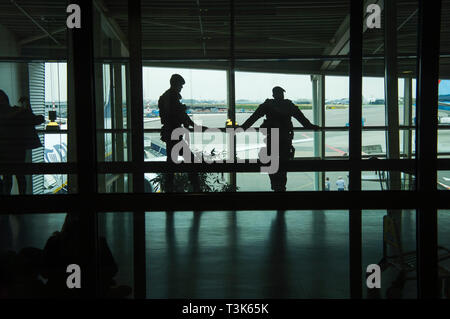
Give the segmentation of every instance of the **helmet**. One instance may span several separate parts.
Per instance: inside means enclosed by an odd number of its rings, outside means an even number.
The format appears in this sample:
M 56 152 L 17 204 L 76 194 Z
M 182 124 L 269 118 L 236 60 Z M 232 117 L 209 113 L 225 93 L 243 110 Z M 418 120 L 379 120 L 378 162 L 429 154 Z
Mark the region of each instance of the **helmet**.
M 273 94 L 275 94 L 277 92 L 285 92 L 285 90 L 279 86 L 275 86 L 272 90 Z
M 170 83 L 171 85 L 178 84 L 185 84 L 185 80 L 184 79 L 181 75 L 177 74 L 173 74 L 170 79 Z

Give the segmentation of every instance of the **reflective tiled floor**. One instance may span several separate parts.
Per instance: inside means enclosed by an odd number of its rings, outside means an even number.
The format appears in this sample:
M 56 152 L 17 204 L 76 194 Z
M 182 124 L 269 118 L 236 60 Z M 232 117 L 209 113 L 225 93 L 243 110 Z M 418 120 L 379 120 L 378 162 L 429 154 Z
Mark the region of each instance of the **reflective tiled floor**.
M 237 212 L 154 212 L 146 214 L 147 293 L 149 298 L 349 298 L 349 220 L 347 211 L 241 211 Z M 46 215 L 3 216 L 1 220 L 1 251 L 10 250 L 18 251 L 24 247 L 32 246 L 42 249 L 53 232 L 61 229 L 66 214 L 50 214 Z M 115 278 L 118 284 L 132 285 L 133 271 L 132 213 L 109 213 L 99 215 L 99 233 L 105 236 L 120 270 Z M 363 271 L 368 264 L 376 263 L 382 258 L 382 221 L 385 211 L 363 211 Z M 415 250 L 415 211 L 404 211 L 402 219 L 402 234 L 404 250 Z M 448 212 L 440 212 L 439 217 L 439 244 L 450 248 L 450 220 Z M 402 289 L 401 298 L 416 298 L 416 283 L 410 280 Z M 385 272 L 381 284 L 389 286 L 396 274 Z

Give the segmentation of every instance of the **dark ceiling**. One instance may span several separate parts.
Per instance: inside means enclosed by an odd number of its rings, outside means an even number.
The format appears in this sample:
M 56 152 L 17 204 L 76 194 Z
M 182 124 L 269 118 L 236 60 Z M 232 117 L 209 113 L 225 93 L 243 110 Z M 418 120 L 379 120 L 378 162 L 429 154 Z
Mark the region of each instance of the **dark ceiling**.
M 231 8 L 228 0 L 142 0 L 142 43 L 144 60 L 148 62 L 169 59 L 185 60 L 196 59 L 201 61 L 177 63 L 185 65 L 189 64 L 199 67 L 222 67 L 229 63 L 223 60 L 235 56 L 237 69 L 303 73 L 348 73 L 349 21 L 349 0 L 287 1 L 259 1 L 243 0 L 235 1 L 233 31 L 231 27 Z M 21 44 L 23 56 L 54 58 L 65 58 L 67 34 L 65 25 L 67 1 L 0 0 L 0 24 L 13 32 Z M 397 0 L 397 12 L 398 66 L 400 74 L 415 73 L 417 41 L 417 1 Z M 129 45 L 127 1 L 109 0 L 94 0 L 97 16 L 104 32 L 103 40 L 110 38 L 121 42 L 124 49 Z M 369 59 L 364 62 L 364 73 L 383 75 L 384 31 L 383 25 L 381 29 L 364 29 L 363 42 L 363 52 L 365 56 L 379 55 L 378 59 Z M 450 0 L 443 0 L 441 36 L 441 53 L 450 54 L 450 20 L 445 18 L 450 15 Z M 450 58 L 441 58 L 441 73 L 450 76 Z M 343 55 L 343 61 L 326 61 L 324 57 Z M 97 52 L 97 56 L 111 56 L 106 49 Z M 383 1 L 370 0 L 365 3 L 378 3 L 383 9 Z M 382 22 L 385 15 L 382 10 Z

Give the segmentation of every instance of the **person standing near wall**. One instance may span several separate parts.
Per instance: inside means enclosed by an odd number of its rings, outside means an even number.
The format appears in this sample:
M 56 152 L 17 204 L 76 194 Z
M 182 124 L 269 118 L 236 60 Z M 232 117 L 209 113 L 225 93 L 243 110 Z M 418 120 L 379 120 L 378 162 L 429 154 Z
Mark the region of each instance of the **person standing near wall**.
M 0 90 L 0 163 L 14 163 L 23 164 L 26 160 L 26 151 L 32 149 L 43 146 L 42 145 L 34 127 L 46 121 L 42 115 L 37 116 L 32 112 L 31 107 L 27 98 L 21 98 L 22 107 L 15 106 L 11 107 L 7 94 L 2 90 Z M 12 189 L 12 174 L 4 174 L 2 184 L 2 194 L 9 195 Z M 18 183 L 19 193 L 22 195 L 26 193 L 26 182 L 25 175 L 21 174 L 15 174 Z

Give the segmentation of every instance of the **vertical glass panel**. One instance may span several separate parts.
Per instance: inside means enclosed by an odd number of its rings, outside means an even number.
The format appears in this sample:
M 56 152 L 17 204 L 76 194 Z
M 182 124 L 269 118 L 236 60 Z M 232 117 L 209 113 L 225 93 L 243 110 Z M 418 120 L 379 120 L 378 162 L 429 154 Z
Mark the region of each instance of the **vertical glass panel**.
M 105 187 L 99 187 L 99 193 L 128 193 L 131 188 L 131 174 L 98 174 L 98 180 L 104 182 Z M 152 192 L 152 189 L 146 185 L 146 192 Z
M 415 139 L 416 134 L 416 130 L 414 129 L 405 130 L 400 130 L 400 154 L 406 158 L 413 158 L 415 157 L 416 145 L 415 146 L 416 137 Z
M 186 105 L 186 112 L 191 119 L 195 124 L 205 126 L 211 128 L 224 128 L 226 123 L 228 107 L 227 98 L 227 84 L 226 71 L 221 70 L 182 68 L 151 67 L 146 65 L 143 70 L 144 118 L 144 126 L 146 129 L 153 128 L 161 128 L 160 110 L 158 104 L 160 97 L 168 91 L 171 86 L 170 81 L 172 75 L 177 74 L 181 75 L 185 82 L 180 93 L 181 97 L 180 102 Z
M 327 172 L 288 172 L 287 174 L 286 191 L 316 191 L 320 190 L 329 191 L 348 190 L 349 180 L 349 175 L 347 171 L 340 171 L 335 172 L 331 171 Z M 272 191 L 270 177 L 264 173 L 237 173 L 237 183 L 238 191 L 255 192 L 268 191 Z
M 68 137 L 75 134 L 73 124 L 70 133 L 68 128 L 74 119 L 73 114 L 68 106 L 68 77 L 67 64 L 63 62 L 40 62 L 20 63 L 0 62 L 0 90 L 4 92 L 0 116 L 0 149 L 0 162 L 17 164 L 32 163 L 62 163 L 75 162 L 74 152 L 69 148 Z M 58 180 L 66 173 L 62 169 L 60 174 L 34 175 L 28 184 L 33 186 L 29 189 L 28 194 L 41 194 L 48 185 L 53 184 L 54 180 Z M 76 145 L 73 140 L 71 145 L 74 149 Z M 67 184 L 67 175 L 65 182 L 58 185 Z
M 438 132 L 438 153 L 440 153 L 440 155 L 450 155 L 450 127 L 446 129 L 439 129 Z
M 112 212 L 98 214 L 98 248 L 99 274 L 99 281 L 100 293 L 102 297 L 111 298 L 132 298 L 134 293 L 133 288 L 133 275 L 134 271 L 133 260 L 133 214 L 126 212 L 116 213 Z
M 449 279 L 450 269 L 450 258 L 448 257 L 450 250 L 450 238 L 449 234 L 450 222 L 450 210 L 438 210 L 438 249 L 439 271 L 439 287 L 440 289 L 439 294 L 441 298 L 446 299 L 450 298 L 450 283 Z
M 381 9 L 380 14 L 375 11 L 365 14 L 363 32 L 363 127 L 386 126 L 386 131 L 364 131 L 362 137 L 363 155 L 382 157 L 393 159 L 404 157 L 411 158 L 415 151 L 414 129 L 399 130 L 401 125 L 411 127 L 415 126 L 415 80 L 417 59 L 411 56 L 416 56 L 417 43 L 418 1 L 400 2 L 379 1 L 374 5 Z M 370 26 L 365 22 L 380 22 Z
M 447 158 L 450 154 L 450 79 L 449 81 L 450 75 L 447 70 L 449 67 L 446 65 L 450 63 L 450 59 L 440 58 L 440 76 L 438 94 L 438 157 L 443 158 Z M 442 6 L 445 7 L 445 4 Z
M 131 157 L 129 126 L 128 86 L 128 69 L 126 64 L 118 64 L 104 63 L 102 64 L 95 64 L 96 102 L 96 124 L 97 134 L 96 138 L 97 142 L 97 158 L 99 162 L 118 162 L 129 161 Z
M 94 57 L 102 58 L 113 57 L 111 58 L 129 57 L 129 44 L 130 40 L 128 37 L 128 1 L 123 0 L 119 1 L 108 1 L 96 2 L 93 6 L 94 10 L 93 15 L 94 53 Z
M 438 182 L 438 186 L 437 184 L 438 190 L 450 190 L 450 171 L 439 171 L 437 172 Z
M 347 171 L 340 171 L 336 172 L 328 171 L 323 173 L 324 175 L 324 190 L 327 191 L 347 191 L 349 188 L 349 172 Z
M 382 157 L 386 157 L 386 135 L 385 137 L 386 132 L 384 131 L 362 131 L 362 155 L 371 157 L 373 156 Z
M 373 299 L 413 299 L 417 298 L 416 260 L 416 214 L 414 210 L 394 210 L 390 211 L 378 210 L 364 210 L 362 214 L 362 249 L 363 271 L 364 298 Z M 379 265 L 381 272 L 381 285 L 380 289 L 373 288 L 373 289 L 366 288 L 365 281 L 367 265 Z
M 349 141 L 348 137 L 349 135 L 348 131 L 334 131 L 325 133 L 325 156 L 334 157 L 348 158 L 349 146 L 348 141 Z
M 253 192 L 268 191 L 272 191 L 271 187 L 271 183 L 269 175 L 264 173 L 237 173 L 237 183 L 238 191 L 249 191 Z M 286 175 L 286 191 L 312 191 L 316 190 L 315 181 L 315 176 L 320 173 L 312 172 L 288 172 Z
M 384 78 L 378 77 L 363 77 L 363 98 L 362 102 L 363 106 L 362 113 L 363 121 L 362 119 L 363 126 L 385 126 L 385 106 L 384 83 Z
M 325 76 L 325 103 L 326 107 L 325 116 L 325 125 L 330 126 L 349 127 L 349 76 Z
M 147 290 L 149 298 L 343 298 L 349 298 L 348 211 L 239 211 L 237 212 L 152 212 L 146 214 L 147 227 L 147 259 L 150 263 L 147 272 Z M 329 272 L 331 263 L 333 267 L 333 272 Z
M 61 282 L 59 273 L 65 273 L 67 265 L 63 263 L 68 260 L 63 256 L 76 254 L 80 241 L 75 238 L 80 233 L 75 231 L 70 234 L 64 225 L 66 214 L 62 213 L 54 214 L 22 214 L 0 215 L 0 298 L 29 298 L 62 297 L 62 291 L 58 291 L 57 287 L 60 287 Z M 66 236 L 66 241 L 61 240 Z M 71 240 L 70 249 L 68 244 Z M 66 278 L 64 277 L 64 288 Z
M 160 133 L 147 133 L 147 131 L 144 135 L 144 151 L 145 161 L 166 161 L 166 147 L 165 143 L 161 141 Z
M 312 84 L 310 75 L 304 74 L 290 74 L 272 73 L 262 72 L 266 68 L 270 68 L 270 64 L 266 64 L 268 67 L 262 67 L 260 72 L 236 72 L 236 118 L 239 125 L 243 124 L 257 108 L 261 104 L 268 99 L 273 99 L 273 94 L 272 89 L 276 86 L 280 86 L 285 90 L 284 94 L 284 98 L 292 101 L 301 111 L 309 121 L 313 122 L 312 105 Z M 294 118 L 292 122 L 295 128 L 303 126 Z M 264 117 L 253 124 L 254 127 L 258 127 L 262 124 Z
M 388 191 L 392 189 L 413 191 L 415 188 L 415 172 L 407 171 L 392 171 L 376 170 L 374 171 L 362 171 L 361 174 L 362 186 L 362 190 L 367 190 Z M 399 185 L 398 187 L 394 185 Z
M 295 151 L 294 158 L 309 157 L 314 157 L 315 153 L 314 137 L 314 133 L 310 131 L 297 131 L 299 132 L 294 132 L 294 138 L 292 142 L 292 144 L 295 149 Z
M 6 174 L 0 175 L 0 193 L 4 195 L 43 195 L 66 194 L 68 193 L 68 174 L 41 174 L 25 175 L 17 173 L 18 174 Z
M 438 131 L 438 158 L 449 158 L 450 153 L 449 144 L 450 132 L 447 128 L 450 123 L 450 59 L 441 56 L 439 62 L 439 73 L 438 110 L 438 124 L 440 129 Z M 450 249 L 449 224 L 450 210 L 438 210 L 438 244 L 440 249 L 438 251 L 439 256 L 444 256 L 445 252 Z M 440 47 L 441 55 L 449 54 L 450 46 L 450 21 L 446 18 L 450 10 L 450 1 L 444 0 L 442 4 L 440 43 Z M 441 298 L 447 299 L 450 298 L 450 282 L 448 278 L 450 271 L 449 258 L 439 258 L 439 263 L 440 269 L 439 273 L 440 293 Z M 450 190 L 450 171 L 437 171 L 438 181 L 437 190 Z
M 82 265 L 81 253 L 82 233 L 79 219 L 75 214 L 54 213 L 50 214 L 28 214 L 0 215 L 0 290 L 2 298 L 52 298 L 79 297 L 80 289 L 67 289 L 67 266 L 73 264 Z M 101 290 L 99 296 L 112 298 L 132 296 L 133 263 L 132 214 L 128 213 L 110 214 L 99 214 L 99 227 L 98 256 L 100 275 L 98 286 Z
M 399 124 L 407 126 L 416 126 L 416 78 L 398 78 L 398 88 L 399 120 Z M 409 73 L 405 73 L 406 76 Z

